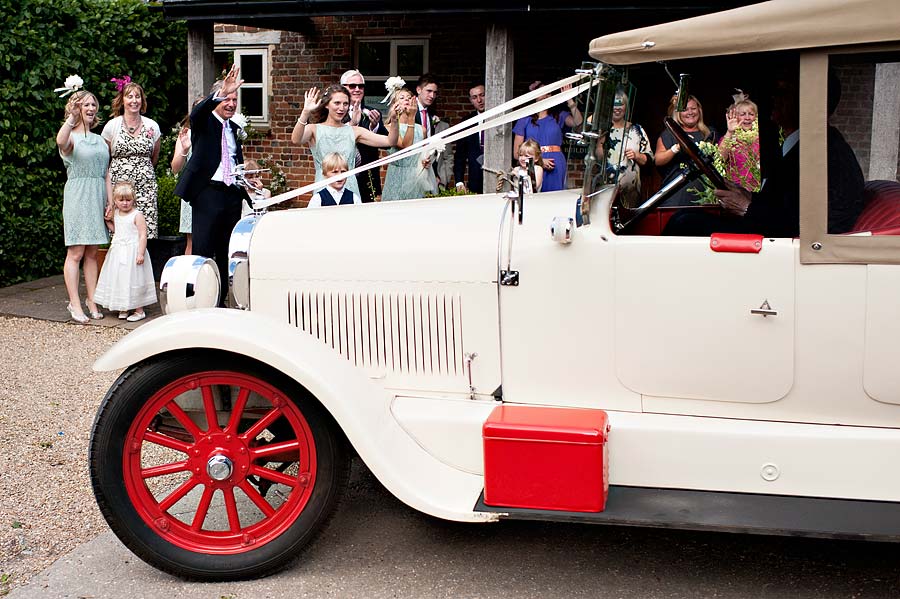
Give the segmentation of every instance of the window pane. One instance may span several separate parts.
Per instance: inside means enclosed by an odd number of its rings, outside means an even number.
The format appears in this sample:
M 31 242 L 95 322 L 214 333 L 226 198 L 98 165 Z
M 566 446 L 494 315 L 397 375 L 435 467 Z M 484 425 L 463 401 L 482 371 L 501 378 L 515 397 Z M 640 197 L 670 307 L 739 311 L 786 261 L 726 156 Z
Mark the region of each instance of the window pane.
M 421 74 L 425 71 L 424 64 L 424 47 L 421 45 L 398 45 L 397 50 L 398 71 L 403 76 L 417 76 Z
M 390 67 L 390 42 L 384 41 L 360 41 L 358 44 L 358 60 L 359 70 L 367 76 L 388 76 Z
M 831 114 L 828 133 L 828 232 L 833 234 L 854 231 L 871 231 L 875 234 L 900 234 L 900 209 L 894 208 L 895 199 L 900 193 L 898 161 L 900 114 L 900 97 L 896 94 L 900 86 L 900 53 L 884 53 L 880 54 L 860 54 L 832 57 L 829 76 L 828 105 Z
M 233 51 L 214 51 L 215 71 L 215 79 L 223 78 L 234 61 L 234 55 Z
M 263 70 L 262 55 L 254 54 L 243 54 L 241 57 L 241 78 L 248 83 L 263 83 Z
M 240 104 L 242 113 L 248 117 L 263 117 L 263 90 L 256 88 L 247 88 L 243 87 L 239 90 L 241 93 Z

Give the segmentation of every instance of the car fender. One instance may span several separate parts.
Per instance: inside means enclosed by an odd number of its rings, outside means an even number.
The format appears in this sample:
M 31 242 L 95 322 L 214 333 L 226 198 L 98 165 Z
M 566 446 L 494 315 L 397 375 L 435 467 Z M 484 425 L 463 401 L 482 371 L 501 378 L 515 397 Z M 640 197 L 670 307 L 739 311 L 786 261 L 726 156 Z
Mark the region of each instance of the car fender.
M 145 324 L 118 342 L 93 364 L 94 371 L 107 371 L 122 368 L 170 351 L 216 349 L 250 357 L 266 364 L 292 378 L 310 392 L 331 414 L 359 455 L 382 484 L 399 499 L 415 509 L 443 519 L 477 522 L 495 520 L 497 515 L 475 512 L 473 508 L 483 488 L 483 477 L 453 468 L 435 459 L 402 429 L 390 412 L 392 394 L 325 344 L 300 330 L 247 311 L 213 308 L 172 314 Z

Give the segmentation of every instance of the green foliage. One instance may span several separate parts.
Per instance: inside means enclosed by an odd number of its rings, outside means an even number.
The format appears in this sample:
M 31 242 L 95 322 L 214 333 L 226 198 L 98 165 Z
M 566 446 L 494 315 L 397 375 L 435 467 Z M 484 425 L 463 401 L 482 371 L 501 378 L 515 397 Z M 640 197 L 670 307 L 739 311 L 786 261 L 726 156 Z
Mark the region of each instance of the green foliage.
M 186 92 L 186 29 L 184 23 L 168 23 L 143 0 L 0 0 L 0 31 L 0 96 L 5 100 L 0 122 L 0 286 L 60 272 L 64 256 L 61 212 L 66 175 L 54 139 L 62 121 L 65 101 L 52 91 L 70 75 L 77 74 L 84 80 L 86 89 L 96 94 L 101 105 L 101 116 L 106 120 L 116 89 L 109 79 L 127 74 L 144 87 L 148 98 L 148 113 L 165 131 L 183 117 Z
M 459 190 L 454 187 L 439 188 L 438 193 L 436 194 L 429 193 L 425 194 L 424 198 L 443 197 L 459 196 L 466 195 L 470 195 L 474 192 L 466 190 Z
M 158 178 L 158 232 L 160 236 L 179 236 L 180 214 L 180 209 L 181 199 L 175 196 L 174 191 L 178 177 L 169 172 L 163 176 Z

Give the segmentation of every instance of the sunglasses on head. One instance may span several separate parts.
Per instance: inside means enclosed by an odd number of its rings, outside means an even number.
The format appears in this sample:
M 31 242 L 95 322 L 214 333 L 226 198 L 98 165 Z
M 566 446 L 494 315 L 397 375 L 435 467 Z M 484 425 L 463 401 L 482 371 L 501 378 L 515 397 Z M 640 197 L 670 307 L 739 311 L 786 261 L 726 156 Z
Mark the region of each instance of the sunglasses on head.
M 349 89 L 361 89 L 365 87 L 365 83 L 349 83 L 344 85 Z

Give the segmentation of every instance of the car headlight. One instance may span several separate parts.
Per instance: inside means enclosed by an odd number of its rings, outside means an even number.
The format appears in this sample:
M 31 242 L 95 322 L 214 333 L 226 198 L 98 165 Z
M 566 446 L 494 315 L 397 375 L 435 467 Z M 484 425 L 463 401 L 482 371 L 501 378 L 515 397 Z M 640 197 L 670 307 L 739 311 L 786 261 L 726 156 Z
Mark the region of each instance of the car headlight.
M 254 229 L 261 215 L 251 214 L 241 219 L 235 226 L 229 241 L 229 259 L 228 270 L 229 300 L 232 307 L 246 310 L 250 308 L 250 286 L 249 253 L 250 243 Z
M 218 305 L 221 282 L 218 268 L 213 260 L 201 256 L 183 255 L 170 258 L 164 267 L 160 277 L 159 290 L 161 310 L 166 314 L 201 308 L 214 307 Z

